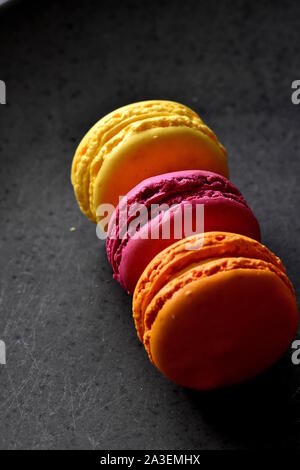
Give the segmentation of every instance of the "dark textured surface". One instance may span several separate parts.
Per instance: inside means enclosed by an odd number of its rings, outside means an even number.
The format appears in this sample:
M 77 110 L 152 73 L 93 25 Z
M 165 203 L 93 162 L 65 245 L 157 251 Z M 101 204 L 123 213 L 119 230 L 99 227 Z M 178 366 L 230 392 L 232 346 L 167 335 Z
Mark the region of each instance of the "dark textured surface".
M 0 201 L 1 233 L 0 337 L 7 344 L 7 366 L 0 366 L 0 448 L 6 448 L 207 449 L 300 447 L 300 367 L 291 364 L 291 351 L 270 371 L 249 384 L 209 394 L 187 391 L 168 382 L 150 364 L 137 339 L 131 315 L 131 300 L 113 280 L 103 246 L 95 236 L 95 227 L 79 213 L 69 181 L 69 170 L 76 145 L 87 129 L 100 117 L 120 105 L 143 99 L 156 98 L 174 99 L 191 105 L 211 126 L 228 149 L 232 180 L 244 193 L 261 223 L 264 242 L 282 258 L 300 298 L 299 188 L 300 146 L 299 134 L 300 108 L 291 104 L 291 82 L 300 77 L 300 2 L 201 2 L 197 1 L 125 2 L 121 4 L 96 1 L 77 2 L 47 1 L 33 3 L 26 0 L 0 11 L 0 78 L 7 83 L 8 104 L 0 107 Z

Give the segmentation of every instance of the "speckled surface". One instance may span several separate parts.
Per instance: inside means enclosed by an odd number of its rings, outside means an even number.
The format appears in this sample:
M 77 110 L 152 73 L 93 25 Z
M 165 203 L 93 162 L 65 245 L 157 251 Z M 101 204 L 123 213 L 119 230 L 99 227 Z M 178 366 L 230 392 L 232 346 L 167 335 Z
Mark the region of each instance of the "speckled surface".
M 6 81 L 8 105 L 0 105 L 0 249 L 1 271 L 0 298 L 0 337 L 7 345 L 7 366 L 0 365 L 0 448 L 195 449 L 251 448 L 300 448 L 300 366 L 291 364 L 291 351 L 270 371 L 251 383 L 228 390 L 205 394 L 184 390 L 168 382 L 151 365 L 137 339 L 131 315 L 131 300 L 113 280 L 103 245 L 96 237 L 95 227 L 81 215 L 75 203 L 69 178 L 72 156 L 79 139 L 98 118 L 117 107 L 140 99 L 163 98 L 181 101 L 195 109 L 215 131 L 228 150 L 232 181 L 242 190 L 261 223 L 263 241 L 283 259 L 300 298 L 300 223 L 299 219 L 300 107 L 291 104 L 291 81 L 300 78 L 300 2 L 215 2 L 129 2 L 115 3 L 71 1 L 18 2 L 0 11 L 0 79 Z

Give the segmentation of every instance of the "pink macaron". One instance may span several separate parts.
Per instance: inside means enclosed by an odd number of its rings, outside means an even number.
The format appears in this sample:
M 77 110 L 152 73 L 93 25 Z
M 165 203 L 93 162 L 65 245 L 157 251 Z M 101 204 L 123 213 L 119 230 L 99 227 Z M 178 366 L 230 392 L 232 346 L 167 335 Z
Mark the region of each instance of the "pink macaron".
M 211 172 L 198 170 L 187 170 L 163 174 L 146 179 L 133 188 L 121 201 L 114 212 L 108 227 L 106 247 L 108 259 L 114 271 L 114 276 L 129 293 L 133 293 L 136 283 L 147 265 L 155 255 L 177 240 L 199 232 L 220 231 L 242 234 L 260 241 L 260 229 L 257 220 L 240 192 L 229 180 L 222 176 Z

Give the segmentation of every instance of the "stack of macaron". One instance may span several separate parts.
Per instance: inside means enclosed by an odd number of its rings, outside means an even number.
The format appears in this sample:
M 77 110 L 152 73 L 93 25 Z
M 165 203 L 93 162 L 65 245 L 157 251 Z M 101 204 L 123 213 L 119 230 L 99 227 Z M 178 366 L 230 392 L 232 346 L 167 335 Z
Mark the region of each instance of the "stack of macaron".
M 143 343 L 151 361 L 162 373 L 177 384 L 202 390 L 207 390 L 237 383 L 251 378 L 271 366 L 286 351 L 296 332 L 298 324 L 298 310 L 293 287 L 280 260 L 260 242 L 260 229 L 257 220 L 241 193 L 229 179 L 226 151 L 213 132 L 194 111 L 179 103 L 158 100 L 135 103 L 118 109 L 100 120 L 83 138 L 74 156 L 71 177 L 76 197 L 82 212 L 106 234 L 107 255 L 115 277 L 126 291 L 133 295 L 133 314 L 138 336 Z

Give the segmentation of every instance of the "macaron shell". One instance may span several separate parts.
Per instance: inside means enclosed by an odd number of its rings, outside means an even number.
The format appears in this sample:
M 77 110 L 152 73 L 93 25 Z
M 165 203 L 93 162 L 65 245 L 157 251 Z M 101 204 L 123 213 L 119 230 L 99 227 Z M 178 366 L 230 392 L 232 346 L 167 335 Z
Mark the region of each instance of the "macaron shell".
M 71 180 L 74 185 L 76 181 L 77 170 L 83 156 L 88 156 L 87 160 L 91 160 L 99 148 L 93 148 L 93 143 L 100 145 L 104 144 L 115 135 L 130 123 L 140 120 L 150 116 L 160 116 L 168 114 L 173 114 L 181 116 L 186 116 L 192 119 L 198 119 L 199 123 L 204 123 L 199 116 L 192 110 L 186 106 L 175 102 L 163 100 L 150 100 L 130 104 L 113 111 L 102 118 L 88 131 L 81 141 L 77 149 L 72 163 L 71 174 Z
M 126 235 L 128 225 L 130 224 L 132 217 L 128 214 L 129 208 L 133 210 L 141 204 L 148 210 L 148 219 L 153 219 L 153 215 L 151 210 L 152 204 L 173 206 L 185 202 L 204 204 L 213 199 L 217 202 L 226 198 L 248 208 L 247 204 L 240 192 L 229 180 L 220 175 L 208 171 L 198 170 L 185 170 L 153 176 L 144 180 L 129 191 L 119 204 L 113 217 L 111 217 L 107 233 L 107 250 L 108 258 L 116 273 L 118 270 L 118 264 L 114 260 L 119 258 L 119 252 L 123 243 L 124 243 L 123 234 Z M 155 228 L 153 220 L 151 227 Z M 253 215 L 251 212 L 251 218 L 255 219 Z M 121 239 L 119 236 L 120 232 L 122 234 Z M 255 221 L 255 226 L 259 225 Z M 253 238 L 257 238 L 254 234 Z M 247 214 L 249 215 L 250 208 Z M 182 238 L 182 236 L 176 238 Z
M 259 259 L 254 259 L 243 257 L 229 258 L 231 257 L 225 257 L 199 261 L 183 267 L 172 276 L 168 283 L 164 285 L 147 306 L 144 315 L 144 344 L 145 342 L 145 337 L 150 331 L 153 323 L 163 303 L 170 299 L 178 290 L 190 283 L 200 278 L 205 279 L 213 275 L 223 272 L 227 272 L 243 268 L 259 271 L 270 271 L 276 274 L 286 285 L 289 289 L 292 296 L 295 296 L 293 287 L 286 274 L 273 264 Z
M 119 201 L 119 196 L 124 196 L 131 189 L 143 180 L 149 177 L 173 171 L 195 169 L 208 170 L 228 177 L 228 169 L 225 152 L 222 146 L 205 133 L 193 128 L 181 126 L 170 126 L 145 130 L 131 136 L 113 149 L 108 156 L 101 164 L 101 172 L 98 168 L 94 169 L 95 179 L 90 188 L 90 201 L 92 212 L 96 212 L 97 207 L 101 204 L 108 203 L 116 207 Z
M 194 234 L 196 228 L 195 224 L 196 214 L 194 210 L 192 217 L 194 223 L 184 225 L 184 208 L 185 203 L 179 204 L 177 210 L 179 223 L 182 228 L 182 236 L 175 238 L 177 233 L 174 233 L 174 214 L 170 215 L 159 222 L 155 219 L 151 220 L 148 224 L 141 229 L 134 238 L 130 238 L 122 251 L 122 255 L 118 269 L 118 279 L 121 284 L 129 293 L 133 293 L 136 285 L 140 276 L 151 261 L 157 254 L 175 242 L 180 238 L 188 237 Z M 207 197 L 197 198 L 191 198 L 185 202 L 193 206 L 200 204 L 204 204 L 204 226 L 201 230 L 207 232 L 218 230 L 232 232 L 260 240 L 260 231 L 258 223 L 251 210 L 247 207 L 233 200 L 221 196 L 212 198 Z M 161 238 L 153 239 L 150 234 L 153 226 L 162 234 L 165 226 L 171 228 L 170 232 L 171 236 L 167 239 Z
M 274 271 L 242 268 L 218 273 L 207 278 L 196 280 L 178 289 L 171 298 L 163 303 L 152 326 L 147 339 L 147 348 L 152 361 L 164 375 L 179 385 L 204 390 L 230 385 L 253 377 L 273 364 L 287 349 L 296 332 L 298 323 L 298 313 L 295 298 L 290 289 Z
M 204 262 L 209 259 L 228 257 L 232 257 L 236 258 L 241 257 L 262 260 L 273 265 L 281 272 L 285 275 L 285 269 L 280 260 L 269 250 L 265 246 L 253 239 L 237 234 L 221 232 L 208 232 L 204 234 L 198 234 L 179 241 L 168 247 L 157 255 L 148 265 L 142 274 L 135 288 L 133 299 L 133 315 L 138 335 L 142 341 L 145 330 L 145 318 L 148 307 L 154 298 L 164 286 L 168 284 L 171 279 L 184 269 L 195 263 L 199 263 Z

